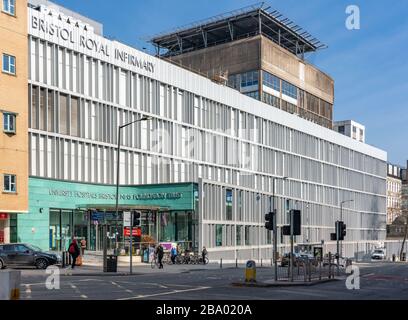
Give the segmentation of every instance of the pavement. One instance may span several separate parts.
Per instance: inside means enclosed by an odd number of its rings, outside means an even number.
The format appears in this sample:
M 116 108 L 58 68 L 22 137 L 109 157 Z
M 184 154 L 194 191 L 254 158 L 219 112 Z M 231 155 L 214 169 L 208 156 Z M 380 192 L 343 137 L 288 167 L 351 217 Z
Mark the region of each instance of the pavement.
M 88 266 L 78 267 L 71 271 L 63 269 L 59 280 L 59 288 L 50 290 L 46 286 L 47 279 L 51 275 L 44 270 L 26 269 L 22 270 L 21 299 L 34 300 L 137 300 L 150 299 L 159 300 L 163 299 L 180 300 L 283 300 L 324 300 L 328 299 L 341 300 L 392 299 L 408 299 L 408 263 L 373 262 L 357 264 L 360 275 L 359 280 L 360 288 L 356 290 L 348 290 L 346 284 L 346 276 L 336 281 L 326 282 L 311 286 L 281 287 L 238 287 L 231 284 L 244 281 L 245 270 L 242 264 L 239 269 L 232 265 L 223 265 L 222 270 L 218 264 L 200 265 L 165 265 L 164 269 L 153 269 L 148 265 L 142 265 L 134 267 L 134 275 L 127 274 L 128 268 L 119 268 L 119 274 L 102 273 L 100 268 Z M 272 267 L 257 268 L 257 281 L 267 283 L 273 280 L 273 271 Z

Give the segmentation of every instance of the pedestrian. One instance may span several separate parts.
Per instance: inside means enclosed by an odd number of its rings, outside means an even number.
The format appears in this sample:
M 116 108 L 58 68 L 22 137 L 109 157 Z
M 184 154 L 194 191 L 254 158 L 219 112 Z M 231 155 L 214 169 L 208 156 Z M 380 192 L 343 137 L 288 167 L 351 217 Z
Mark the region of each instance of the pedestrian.
M 163 267 L 162 261 L 164 253 L 164 250 L 161 244 L 159 244 L 156 250 L 156 253 L 159 265 L 159 269 L 162 269 Z
M 72 258 L 72 269 L 74 269 L 76 262 L 77 257 L 80 255 L 80 252 L 77 241 L 78 240 L 74 239 L 73 240 L 69 246 L 69 248 L 68 250 Z
M 206 257 L 208 253 L 206 248 L 204 245 L 202 252 L 202 256 L 203 264 L 206 264 Z
M 84 256 L 84 254 L 86 247 L 86 241 L 84 237 L 80 242 L 81 248 L 81 255 Z
M 173 245 L 171 249 L 171 260 L 173 264 L 175 264 L 175 260 L 177 256 L 177 250 L 176 246 Z

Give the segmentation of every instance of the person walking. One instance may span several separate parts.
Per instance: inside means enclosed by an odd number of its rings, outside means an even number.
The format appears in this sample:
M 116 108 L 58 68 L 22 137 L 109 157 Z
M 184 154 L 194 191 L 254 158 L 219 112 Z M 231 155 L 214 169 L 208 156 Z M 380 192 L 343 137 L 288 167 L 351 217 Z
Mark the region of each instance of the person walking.
M 84 254 L 86 247 L 86 241 L 84 237 L 80 242 L 81 248 L 81 255 L 84 256 Z
M 204 245 L 202 252 L 202 256 L 203 264 L 206 264 L 206 257 L 208 253 L 208 252 L 205 246 Z
M 163 267 L 162 261 L 164 253 L 164 250 L 161 244 L 159 244 L 156 250 L 156 253 L 159 265 L 159 269 L 162 269 Z
M 72 264 L 71 268 L 74 269 L 76 262 L 77 257 L 80 255 L 80 252 L 77 241 L 76 239 L 73 239 L 70 245 L 68 250 L 72 258 Z
M 177 250 L 176 246 L 172 246 L 171 251 L 171 260 L 173 264 L 175 264 L 175 260 L 177 256 Z

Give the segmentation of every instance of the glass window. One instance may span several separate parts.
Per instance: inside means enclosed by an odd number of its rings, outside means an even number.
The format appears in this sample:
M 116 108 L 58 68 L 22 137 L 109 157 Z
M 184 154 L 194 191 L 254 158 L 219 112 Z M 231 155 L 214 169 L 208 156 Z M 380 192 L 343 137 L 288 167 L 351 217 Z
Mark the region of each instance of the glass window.
M 61 95 L 60 98 L 60 103 L 59 122 L 59 133 L 64 134 L 68 134 L 68 128 L 67 124 L 68 120 L 68 100 L 66 95 Z
M 263 92 L 263 102 L 264 102 L 275 107 L 280 108 L 280 98 L 274 96 L 265 92 Z
M 4 177 L 4 192 L 10 192 L 15 193 L 16 191 L 16 176 L 14 175 L 9 174 L 5 174 Z
M 53 132 L 54 132 L 54 93 L 53 91 L 49 91 L 48 94 L 48 101 L 47 105 L 48 111 L 48 119 L 47 117 L 48 123 L 48 131 Z
M 216 246 L 222 246 L 223 230 L 223 226 L 221 225 L 216 225 Z
M 232 220 L 232 191 L 231 189 L 227 189 L 226 192 L 226 220 Z
M 79 116 L 78 118 L 79 113 L 78 110 L 79 112 L 78 98 L 71 97 L 71 135 L 76 136 L 78 136 L 79 132 L 78 128 L 78 124 Z
M 297 87 L 287 82 L 282 80 L 282 94 L 284 94 L 295 99 L 297 99 Z
M 3 116 L 3 128 L 4 132 L 9 133 L 15 133 L 16 131 L 16 115 L 12 113 L 4 113 Z
M 277 77 L 267 72 L 263 71 L 263 84 L 275 90 L 280 92 L 280 79 Z
M 14 74 L 16 73 L 15 61 L 15 57 L 10 55 L 4 54 L 3 55 L 3 66 L 2 70 L 7 73 Z
M 42 130 L 46 130 L 46 104 L 45 106 L 46 100 L 46 92 L 44 88 L 41 88 L 40 91 L 40 95 L 39 114 L 39 129 Z
M 252 92 L 248 92 L 244 93 L 245 95 L 255 99 L 259 100 L 259 92 L 257 91 L 250 91 Z
M 236 226 L 236 244 L 237 246 L 241 246 L 242 244 L 242 226 Z
M 248 72 L 241 74 L 241 88 L 255 85 L 258 85 L 259 80 L 258 79 L 258 71 L 251 71 L 249 72 Z
M 245 245 L 250 245 L 250 233 L 249 235 L 250 226 L 245 226 Z
M 345 134 L 345 126 L 343 125 L 344 126 L 339 126 L 338 128 L 338 132 L 342 134 Z
M 15 15 L 15 0 L 3 0 L 3 11 L 8 13 L 12 15 Z

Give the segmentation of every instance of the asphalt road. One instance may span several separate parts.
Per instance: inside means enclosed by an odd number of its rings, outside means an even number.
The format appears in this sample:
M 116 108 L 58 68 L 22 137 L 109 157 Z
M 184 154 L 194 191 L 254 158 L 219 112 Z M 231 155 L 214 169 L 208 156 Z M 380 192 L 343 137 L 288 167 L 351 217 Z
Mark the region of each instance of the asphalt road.
M 345 279 L 309 286 L 260 288 L 256 287 L 241 287 L 231 286 L 232 282 L 244 280 L 244 269 L 226 268 L 222 269 L 205 267 L 187 269 L 183 269 L 178 266 L 169 266 L 162 270 L 135 269 L 135 274 L 131 276 L 83 275 L 79 276 L 61 275 L 60 280 L 60 289 L 48 290 L 45 285 L 46 278 L 50 275 L 41 270 L 22 270 L 21 299 L 50 300 L 83 300 L 87 299 L 94 300 L 102 299 L 117 300 L 163 299 L 168 300 L 218 300 L 222 299 L 235 300 L 254 300 L 285 299 L 317 300 L 332 299 L 337 300 L 352 299 L 408 299 L 408 263 L 373 262 L 375 263 L 357 264 L 360 269 L 360 290 L 350 290 L 346 288 Z M 271 268 L 257 268 L 257 280 L 272 279 L 273 275 Z

